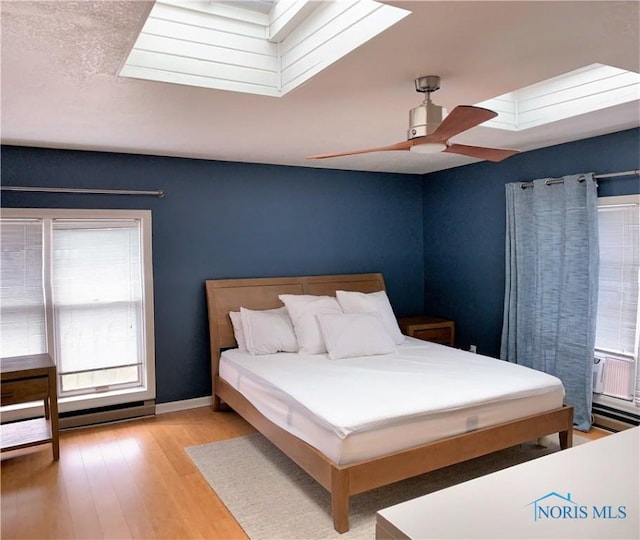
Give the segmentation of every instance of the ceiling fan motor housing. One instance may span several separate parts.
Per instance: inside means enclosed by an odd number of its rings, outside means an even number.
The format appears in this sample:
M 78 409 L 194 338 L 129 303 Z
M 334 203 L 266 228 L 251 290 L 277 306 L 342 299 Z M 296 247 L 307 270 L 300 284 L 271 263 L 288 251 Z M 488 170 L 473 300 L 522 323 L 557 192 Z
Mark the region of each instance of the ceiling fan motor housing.
M 429 135 L 435 131 L 442 121 L 443 117 L 443 107 L 433 104 L 428 98 L 423 104 L 410 110 L 409 127 L 407 134 L 407 139 L 410 140 L 414 138 Z

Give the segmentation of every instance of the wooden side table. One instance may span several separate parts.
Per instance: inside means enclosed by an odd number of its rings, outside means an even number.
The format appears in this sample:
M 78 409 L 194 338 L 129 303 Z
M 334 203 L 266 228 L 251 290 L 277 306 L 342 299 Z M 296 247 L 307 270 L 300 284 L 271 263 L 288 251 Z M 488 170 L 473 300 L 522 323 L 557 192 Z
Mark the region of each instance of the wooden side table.
M 43 444 L 52 443 L 53 460 L 59 460 L 59 439 L 56 366 L 48 353 L 15 357 L 0 358 L 0 401 L 2 406 L 44 400 L 45 417 L 5 424 L 1 426 L 0 448 L 1 452 Z
M 438 343 L 454 347 L 455 341 L 455 325 L 454 321 L 442 318 L 429 316 L 418 316 L 414 317 L 405 317 L 398 320 L 399 326 L 402 332 L 406 335 L 427 341 Z

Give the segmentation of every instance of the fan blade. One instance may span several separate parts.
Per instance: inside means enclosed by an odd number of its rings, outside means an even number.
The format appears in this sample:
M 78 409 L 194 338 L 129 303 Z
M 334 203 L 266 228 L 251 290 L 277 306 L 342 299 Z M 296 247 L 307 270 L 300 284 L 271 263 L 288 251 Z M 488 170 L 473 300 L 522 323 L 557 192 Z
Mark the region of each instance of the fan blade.
M 412 141 L 404 141 L 392 145 L 361 150 L 342 152 L 338 153 L 324 154 L 309 156 L 305 159 L 324 159 L 345 156 L 377 152 L 400 150 L 398 151 L 407 150 L 414 144 Z
M 497 113 L 488 109 L 472 106 L 461 105 L 454 108 L 443 120 L 430 136 L 436 138 L 440 142 L 444 142 L 452 137 L 461 133 L 497 116 Z
M 443 152 L 453 153 L 495 162 L 501 161 L 515 154 L 519 153 L 519 150 L 509 149 L 502 149 L 482 147 L 472 146 L 457 144 L 452 144 L 446 148 Z

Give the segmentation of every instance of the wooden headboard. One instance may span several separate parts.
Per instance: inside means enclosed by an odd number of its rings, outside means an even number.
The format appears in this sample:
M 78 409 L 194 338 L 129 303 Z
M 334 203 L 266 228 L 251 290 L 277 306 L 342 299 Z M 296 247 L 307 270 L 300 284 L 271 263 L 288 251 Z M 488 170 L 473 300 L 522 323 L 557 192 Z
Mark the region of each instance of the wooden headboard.
M 208 310 L 213 384 L 217 375 L 221 350 L 236 346 L 232 325 L 228 313 L 232 311 L 239 311 L 240 307 L 257 310 L 277 308 L 283 305 L 277 296 L 281 294 L 305 294 L 334 296 L 337 290 L 357 291 L 366 293 L 385 290 L 384 280 L 381 273 L 357 274 L 293 277 L 234 279 L 210 280 L 205 281 Z M 213 391 L 215 397 L 215 385 Z

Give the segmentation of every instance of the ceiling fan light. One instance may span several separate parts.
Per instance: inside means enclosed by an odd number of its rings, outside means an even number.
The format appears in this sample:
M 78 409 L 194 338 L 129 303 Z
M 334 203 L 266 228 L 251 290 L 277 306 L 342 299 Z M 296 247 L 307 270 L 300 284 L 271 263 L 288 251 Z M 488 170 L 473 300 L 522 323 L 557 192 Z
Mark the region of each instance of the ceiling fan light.
M 431 154 L 441 152 L 447 148 L 446 144 L 442 143 L 427 143 L 421 144 L 411 146 L 410 151 L 423 154 Z

